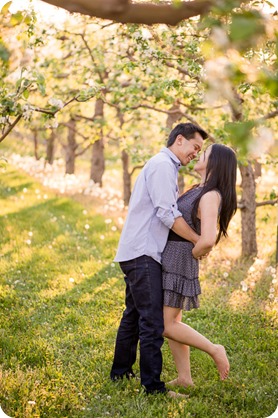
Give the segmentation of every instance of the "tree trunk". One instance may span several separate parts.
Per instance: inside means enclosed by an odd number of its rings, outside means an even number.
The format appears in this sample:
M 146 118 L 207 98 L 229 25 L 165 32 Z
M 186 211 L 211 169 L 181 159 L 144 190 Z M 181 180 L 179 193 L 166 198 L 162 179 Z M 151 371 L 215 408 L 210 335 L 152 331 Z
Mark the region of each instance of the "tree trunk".
M 241 234 L 242 238 L 242 256 L 253 256 L 257 255 L 256 225 L 256 187 L 254 171 L 252 166 L 249 161 L 247 166 L 239 165 L 242 178 L 242 201 L 243 207 L 241 210 L 241 226 L 242 230 Z
M 55 145 L 56 133 L 54 129 L 51 129 L 51 134 L 49 138 L 47 139 L 46 150 L 46 160 L 48 164 L 52 165 L 54 161 L 54 151 Z
M 180 109 L 179 105 L 174 103 L 170 109 L 172 111 L 176 110 L 177 112 L 178 113 L 174 113 L 168 114 L 166 122 L 166 127 L 170 134 L 170 132 L 172 129 L 174 124 L 176 124 L 181 118 L 181 114 L 179 113 Z M 181 195 L 183 192 L 185 187 L 184 176 L 181 172 L 178 176 L 178 184 L 179 194 Z
M 123 196 L 124 204 L 127 206 L 129 203 L 130 198 L 131 194 L 131 175 L 129 172 L 129 157 L 128 153 L 124 150 L 123 150 L 121 155 L 123 171 Z
M 258 179 L 256 178 L 261 177 L 262 173 L 262 164 L 257 161 L 255 161 L 254 165 L 255 175 L 255 179 Z
M 242 256 L 251 257 L 257 254 L 256 225 L 256 191 L 255 174 L 250 161 L 246 166 L 239 164 L 239 168 L 242 176 L 242 182 L 241 186 L 242 190 L 242 202 L 243 206 L 241 209 L 241 226 Z M 234 92 L 234 104 L 230 103 L 232 113 L 233 121 L 243 121 L 242 106 L 243 101 L 235 89 Z
M 38 160 L 39 160 L 38 149 L 38 130 L 36 129 L 34 129 L 33 132 L 34 147 L 34 151 L 35 159 Z
M 101 123 L 98 129 L 98 134 L 99 138 L 94 143 L 92 147 L 91 170 L 90 177 L 94 182 L 99 184 L 102 188 L 102 179 L 105 169 L 104 147 L 103 130 Z M 95 113 L 94 118 L 99 119 L 103 119 L 104 115 L 104 103 L 101 99 L 97 99 L 95 106 Z
M 77 147 L 76 140 L 76 122 L 75 120 L 71 118 L 68 123 L 68 130 L 67 145 L 65 150 L 66 152 L 66 166 L 65 173 L 68 174 L 74 174 L 75 170 L 75 152 Z

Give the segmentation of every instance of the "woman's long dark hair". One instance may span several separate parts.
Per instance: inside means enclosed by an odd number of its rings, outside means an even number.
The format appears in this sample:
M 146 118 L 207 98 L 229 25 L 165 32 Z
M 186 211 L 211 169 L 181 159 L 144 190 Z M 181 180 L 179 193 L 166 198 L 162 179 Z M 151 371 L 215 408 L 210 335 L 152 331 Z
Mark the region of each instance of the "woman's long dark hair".
M 227 236 L 227 230 L 229 223 L 237 208 L 236 187 L 236 179 L 237 161 L 235 152 L 230 148 L 221 144 L 213 144 L 208 160 L 206 174 L 205 182 L 201 192 L 193 203 L 192 218 L 193 224 L 196 225 L 198 208 L 201 197 L 206 193 L 213 190 L 218 190 L 221 195 L 220 213 L 218 219 L 218 233 L 216 241 L 216 245 L 218 243 L 222 235 Z

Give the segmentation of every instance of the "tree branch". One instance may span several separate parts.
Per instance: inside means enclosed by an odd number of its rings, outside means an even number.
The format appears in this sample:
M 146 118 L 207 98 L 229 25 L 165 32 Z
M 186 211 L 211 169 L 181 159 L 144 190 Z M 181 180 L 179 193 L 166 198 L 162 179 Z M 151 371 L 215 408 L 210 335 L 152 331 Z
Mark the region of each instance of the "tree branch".
M 76 158 L 77 157 L 85 153 L 92 145 L 92 143 L 89 144 L 83 149 L 77 153 L 75 153 Z
M 83 42 L 85 46 L 85 47 L 89 53 L 89 54 L 94 65 L 99 76 L 101 82 L 104 84 L 104 78 L 102 74 L 98 68 L 96 64 L 95 59 L 92 52 L 91 48 L 90 48 L 88 43 L 86 39 L 85 38 L 84 34 L 79 34 L 77 35 L 81 36 Z
M 75 101 L 79 102 L 78 100 L 78 96 L 76 96 L 74 97 L 68 101 L 69 102 L 64 103 L 63 107 L 59 108 L 58 108 L 54 111 L 52 111 L 45 109 L 34 106 L 32 106 L 33 110 L 37 112 L 50 115 L 55 116 L 56 112 L 57 113 L 64 108 L 69 104 Z
M 176 65 L 168 61 L 164 63 L 167 65 L 165 66 L 176 69 L 179 72 L 190 77 L 191 78 L 196 80 L 197 81 L 201 81 L 200 77 L 199 76 L 190 74 L 186 69 L 178 65 Z
M 224 106 L 222 105 L 213 106 L 207 107 L 203 107 L 188 105 L 183 102 L 179 100 L 177 100 L 177 103 L 191 110 L 196 111 L 203 111 L 213 109 L 220 109 Z
M 265 120 L 273 118 L 277 116 L 278 114 L 278 109 L 274 111 L 269 113 L 261 118 L 260 120 Z
M 260 202 L 256 202 L 256 207 L 259 207 L 267 205 L 276 205 L 274 204 L 278 203 L 278 198 L 273 200 L 268 200 Z M 246 205 L 244 201 L 240 201 L 238 202 L 237 203 L 237 208 L 242 210 L 246 208 Z
M 147 108 L 158 112 L 167 114 L 169 115 L 174 114 L 178 114 L 185 118 L 194 124 L 200 127 L 200 126 L 196 120 L 191 116 L 184 112 L 179 109 L 180 108 L 173 110 L 165 110 L 156 108 L 153 106 L 145 104 L 141 104 L 143 105 L 139 105 L 131 107 L 130 109 L 137 109 L 141 107 L 143 108 Z M 214 143 L 216 142 L 215 138 L 210 134 L 208 134 L 208 138 Z
M 0 138 L 0 143 L 4 140 L 16 125 L 20 120 L 22 118 L 22 114 L 21 114 L 19 115 L 18 115 L 16 119 L 14 121 L 9 127 L 5 133 L 4 131 L 4 133 Z
M 215 0 L 201 0 L 185 1 L 175 4 L 170 4 L 165 2 L 158 4 L 154 4 L 150 2 L 135 3 L 124 0 L 70 0 L 66 2 L 63 0 L 42 0 L 45 2 L 65 9 L 70 12 L 74 12 L 123 23 L 134 23 L 151 25 L 158 23 L 162 23 L 170 25 L 175 25 L 185 19 L 196 16 L 206 14 L 216 2 Z
M 138 166 L 134 166 L 130 173 L 129 172 L 130 176 L 132 176 L 134 172 L 138 169 L 140 169 L 144 167 L 144 165 L 136 165 Z
M 94 122 L 95 118 L 95 116 L 89 117 L 88 117 L 81 115 L 76 115 L 73 117 L 77 120 L 81 120 L 82 119 L 87 121 Z
M 278 198 L 274 200 L 269 200 L 260 202 L 256 202 L 256 207 L 258 207 L 268 205 L 276 205 L 274 204 L 278 203 Z
M 86 141 L 90 138 L 86 136 L 81 133 L 76 129 L 72 127 L 69 123 L 63 122 L 59 124 L 63 126 L 64 126 L 71 130 L 72 131 L 76 134 L 84 139 L 84 141 Z

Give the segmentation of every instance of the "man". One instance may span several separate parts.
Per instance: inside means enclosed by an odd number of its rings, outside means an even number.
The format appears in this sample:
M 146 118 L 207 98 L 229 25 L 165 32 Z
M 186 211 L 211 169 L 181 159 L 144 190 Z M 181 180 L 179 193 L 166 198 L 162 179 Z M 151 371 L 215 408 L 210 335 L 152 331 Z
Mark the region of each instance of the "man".
M 126 289 L 126 308 L 123 314 L 117 336 L 115 350 L 114 359 L 110 376 L 112 380 L 122 379 L 125 375 L 128 378 L 134 375 L 132 367 L 135 362 L 138 340 L 140 340 L 140 367 L 141 383 L 147 393 L 166 392 L 165 383 L 160 380 L 162 368 L 162 358 L 161 347 L 163 343 L 163 298 L 162 285 L 161 254 L 165 246 L 170 228 L 179 235 L 195 244 L 199 237 L 186 223 L 177 208 L 177 200 L 178 194 L 177 181 L 178 171 L 181 166 L 187 164 L 196 157 L 208 135 L 196 125 L 189 123 L 180 123 L 170 133 L 166 147 L 148 161 L 137 178 L 131 198 L 127 218 L 121 236 L 115 260 L 119 262 L 122 270 L 125 275 Z

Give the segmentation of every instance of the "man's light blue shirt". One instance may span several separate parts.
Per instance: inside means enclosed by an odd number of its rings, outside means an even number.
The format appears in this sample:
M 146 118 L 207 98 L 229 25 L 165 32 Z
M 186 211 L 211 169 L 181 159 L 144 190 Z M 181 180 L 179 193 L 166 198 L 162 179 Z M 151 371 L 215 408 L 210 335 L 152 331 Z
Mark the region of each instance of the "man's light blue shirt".
M 127 216 L 120 239 L 115 261 L 121 262 L 130 260 L 145 255 L 149 256 L 161 264 L 161 254 L 166 244 L 169 231 L 173 225 L 176 218 L 182 216 L 177 207 L 178 189 L 177 183 L 178 171 L 181 166 L 179 159 L 168 148 L 164 147 L 160 152 L 148 161 L 140 173 L 136 180 L 130 201 L 129 208 Z

